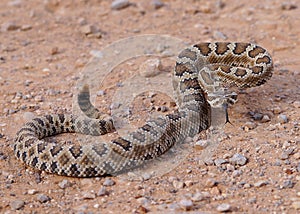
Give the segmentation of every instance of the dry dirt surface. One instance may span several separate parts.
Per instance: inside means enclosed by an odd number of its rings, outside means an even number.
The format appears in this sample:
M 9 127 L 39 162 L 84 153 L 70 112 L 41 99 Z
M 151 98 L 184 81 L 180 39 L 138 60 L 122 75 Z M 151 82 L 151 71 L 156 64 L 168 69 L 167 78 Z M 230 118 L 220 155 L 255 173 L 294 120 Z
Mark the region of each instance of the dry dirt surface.
M 31 0 L 1 0 L 0 5 L 0 160 L 0 213 L 181 213 L 185 212 L 202 213 L 230 212 L 237 213 L 295 213 L 300 212 L 300 74 L 300 1 L 258 0 L 245 1 L 241 0 L 189 0 L 185 1 L 157 0 L 143 1 L 133 0 L 116 2 L 101 0 L 64 1 L 60 0 L 39 1 Z M 266 48 L 272 55 L 275 67 L 273 77 L 265 84 L 259 87 L 239 91 L 239 100 L 229 111 L 231 123 L 224 126 L 224 135 L 210 158 L 204 160 L 199 156 L 202 151 L 196 148 L 176 167 L 160 176 L 152 178 L 146 175 L 137 180 L 130 180 L 117 176 L 98 178 L 73 178 L 54 175 L 38 171 L 26 166 L 15 158 L 12 147 L 14 136 L 23 123 L 34 115 L 42 115 L 52 113 L 71 113 L 77 81 L 81 77 L 84 66 L 105 47 L 118 40 L 145 34 L 168 35 L 181 39 L 188 44 L 211 41 L 233 41 L 254 42 Z M 128 73 L 137 71 L 146 58 L 126 62 L 117 67 L 111 77 L 106 77 L 106 85 L 97 87 L 97 106 L 107 112 L 113 107 L 111 92 L 116 88 L 122 89 L 122 82 Z M 142 123 L 139 119 L 151 111 L 172 112 L 172 101 L 165 101 L 153 94 L 140 96 L 134 108 L 145 108 L 132 111 L 133 122 Z M 163 74 L 171 80 L 173 61 L 162 60 Z M 57 138 L 65 142 L 77 135 L 65 134 Z

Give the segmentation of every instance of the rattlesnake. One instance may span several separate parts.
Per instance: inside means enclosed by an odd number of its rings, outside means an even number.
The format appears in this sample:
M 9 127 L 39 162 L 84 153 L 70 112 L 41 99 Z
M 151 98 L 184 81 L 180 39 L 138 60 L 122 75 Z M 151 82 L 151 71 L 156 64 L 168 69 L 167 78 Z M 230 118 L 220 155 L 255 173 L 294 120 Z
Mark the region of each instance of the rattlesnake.
M 98 142 L 82 145 L 62 145 L 44 141 L 43 138 L 65 132 L 74 132 L 92 135 L 102 135 L 115 130 L 111 117 L 101 115 L 92 105 L 89 100 L 89 91 L 88 86 L 83 87 L 77 98 L 81 109 L 88 117 L 84 117 L 64 114 L 50 115 L 36 118 L 26 124 L 17 132 L 14 145 L 14 151 L 17 158 L 34 168 L 61 175 L 77 177 L 90 177 L 108 175 L 120 173 L 142 164 L 147 160 L 156 158 L 166 152 L 176 143 L 181 142 L 188 137 L 192 137 L 204 130 L 208 129 L 211 123 L 211 105 L 216 98 L 226 105 L 228 101 L 226 96 L 209 99 L 206 87 L 215 86 L 214 80 L 236 85 L 242 88 L 257 86 L 263 84 L 272 76 L 273 62 L 268 52 L 260 46 L 248 43 L 233 43 L 218 42 L 214 43 L 200 43 L 187 48 L 180 53 L 177 59 L 173 77 L 173 83 L 178 109 L 175 113 L 162 116 L 147 122 L 143 126 L 123 137 L 117 138 L 108 142 Z M 216 90 L 221 88 L 217 83 Z

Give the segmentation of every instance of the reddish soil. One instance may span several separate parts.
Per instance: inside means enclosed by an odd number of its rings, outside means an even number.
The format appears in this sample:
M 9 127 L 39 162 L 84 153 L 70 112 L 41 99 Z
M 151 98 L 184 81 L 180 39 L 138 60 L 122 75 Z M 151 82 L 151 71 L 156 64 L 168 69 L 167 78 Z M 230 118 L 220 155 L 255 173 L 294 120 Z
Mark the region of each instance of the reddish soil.
M 300 1 L 261 1 L 215 0 L 211 1 L 199 0 L 176 1 L 164 0 L 162 6 L 156 6 L 158 1 L 145 1 L 131 0 L 128 7 L 119 10 L 111 9 L 111 1 L 97 0 L 86 1 L 56 0 L 41 1 L 27 0 L 1 0 L 0 5 L 0 134 L 0 213 L 139 213 L 210 212 L 267 213 L 297 213 L 300 209 L 300 91 L 299 83 L 300 75 Z M 144 34 L 168 35 L 183 40 L 188 44 L 211 41 L 231 41 L 254 42 L 266 48 L 272 55 L 275 67 L 273 77 L 265 85 L 239 92 L 239 100 L 229 111 L 232 124 L 224 126 L 224 136 L 209 160 L 201 160 L 199 149 L 193 149 L 187 158 L 174 169 L 162 176 L 136 181 L 129 181 L 119 176 L 108 178 L 70 178 L 38 171 L 26 166 L 15 158 L 12 147 L 16 132 L 31 114 L 38 115 L 53 113 L 72 113 L 73 94 L 76 94 L 76 85 L 83 72 L 84 67 L 92 57 L 91 53 L 102 50 L 107 46 L 118 40 Z M 105 94 L 97 97 L 97 106 L 108 113 L 112 102 L 111 91 L 116 89 L 115 85 L 127 77 L 127 70 L 136 71 L 146 58 L 142 58 L 124 63 L 117 67 L 111 77 L 107 77 L 107 85 L 99 86 L 96 91 L 104 90 Z M 167 114 L 173 106 L 171 101 L 162 96 L 156 96 L 154 104 L 147 94 L 134 101 L 143 104 L 134 106 L 135 122 L 141 124 L 146 114 L 158 110 L 150 106 L 167 106 Z M 162 60 L 165 76 L 170 78 L 171 83 L 172 60 Z M 237 153 L 248 159 L 246 164 L 236 165 L 229 160 Z M 57 139 L 67 141 L 70 137 L 65 133 Z

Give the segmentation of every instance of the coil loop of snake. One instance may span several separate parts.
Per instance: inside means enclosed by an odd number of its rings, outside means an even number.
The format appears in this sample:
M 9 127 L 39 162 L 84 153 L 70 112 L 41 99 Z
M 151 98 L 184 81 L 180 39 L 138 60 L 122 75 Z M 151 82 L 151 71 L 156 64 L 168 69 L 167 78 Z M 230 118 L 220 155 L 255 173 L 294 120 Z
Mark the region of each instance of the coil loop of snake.
M 218 42 L 214 43 L 200 43 L 187 48 L 180 53 L 177 59 L 173 77 L 173 86 L 179 111 L 148 121 L 141 127 L 124 137 L 120 137 L 108 142 L 96 142 L 92 144 L 80 145 L 63 145 L 47 142 L 42 138 L 66 132 L 73 132 L 94 135 L 102 135 L 114 131 L 113 121 L 109 117 L 102 115 L 89 101 L 89 89 L 86 85 L 78 95 L 78 104 L 87 117 L 63 114 L 45 116 L 36 118 L 26 124 L 17 132 L 14 144 L 14 152 L 17 158 L 33 168 L 65 176 L 82 177 L 91 177 L 109 175 L 120 173 L 142 164 L 147 160 L 156 158 L 166 152 L 176 143 L 182 141 L 187 137 L 192 137 L 204 130 L 208 129 L 211 123 L 210 109 L 215 102 L 225 104 L 230 101 L 226 98 L 221 99 L 213 97 L 206 97 L 207 88 L 212 87 L 218 91 L 222 87 L 214 83 L 214 79 L 243 88 L 258 86 L 266 82 L 272 76 L 273 64 L 271 57 L 267 51 L 261 47 L 251 43 L 233 43 Z

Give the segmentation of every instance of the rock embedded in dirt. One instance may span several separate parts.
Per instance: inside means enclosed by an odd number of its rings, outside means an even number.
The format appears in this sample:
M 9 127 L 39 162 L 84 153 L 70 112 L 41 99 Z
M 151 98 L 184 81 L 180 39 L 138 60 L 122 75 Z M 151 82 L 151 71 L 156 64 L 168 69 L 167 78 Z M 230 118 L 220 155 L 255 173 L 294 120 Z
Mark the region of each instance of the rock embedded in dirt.
M 294 107 L 296 108 L 300 108 L 300 101 L 294 101 L 293 104 Z
M 106 181 L 103 182 L 103 186 L 111 186 L 115 185 L 115 181 L 111 180 L 113 179 L 108 178 L 104 180 Z
M 217 206 L 217 211 L 220 212 L 226 212 L 230 211 L 231 207 L 231 205 L 226 203 L 224 203 Z
M 172 185 L 175 187 L 173 188 L 180 189 L 184 188 L 184 182 L 176 180 L 175 179 L 172 183 Z
M 283 2 L 281 5 L 281 9 L 284 10 L 290 10 L 297 9 L 297 5 L 295 3 L 289 2 Z
M 160 59 L 156 58 L 157 59 L 149 59 L 144 62 L 139 68 L 140 75 L 144 77 L 152 77 L 156 76 L 162 72 L 162 65 Z
M 17 24 L 14 22 L 5 22 L 7 23 L 3 23 L 1 26 L 1 30 L 4 32 L 9 31 L 14 31 L 20 29 L 21 26 Z
M 264 115 L 261 120 L 262 123 L 265 123 L 270 121 L 271 120 L 269 116 L 268 115 Z
M 280 114 L 278 117 L 278 121 L 282 124 L 289 122 L 288 121 L 288 117 L 284 114 Z
M 164 3 L 162 1 L 158 0 L 152 0 L 151 2 L 151 6 L 152 5 L 154 9 L 158 9 L 164 6 Z
M 246 122 L 244 126 L 244 130 L 247 132 L 250 130 L 252 130 L 256 128 L 257 126 L 257 124 L 253 122 Z
M 58 186 L 62 189 L 64 189 L 71 186 L 72 185 L 70 181 L 69 183 L 69 181 L 65 179 L 58 183 Z
M 233 155 L 229 160 L 230 163 L 234 165 L 238 165 L 242 166 L 246 164 L 248 159 L 244 156 L 240 154 L 237 153 Z
M 297 210 L 300 210 L 300 201 L 295 201 L 292 203 L 292 207 Z
M 179 204 L 182 209 L 186 211 L 187 211 L 191 210 L 194 205 L 192 201 L 190 200 L 184 199 L 180 201 Z
M 286 179 L 288 180 L 284 180 L 280 186 L 280 188 L 284 189 L 289 188 L 293 188 L 295 184 L 291 179 Z
M 261 120 L 263 116 L 263 114 L 261 113 L 254 113 L 254 115 L 252 116 L 254 120 Z
M 39 194 L 38 196 L 37 194 L 37 200 L 42 203 L 45 203 L 51 200 L 52 199 L 48 196 L 43 194 Z
M 87 192 L 83 192 L 82 197 L 84 199 L 95 199 L 96 197 L 95 193 L 89 191 Z
M 114 10 L 120 10 L 125 8 L 131 5 L 131 3 L 127 0 L 114 0 L 111 4 L 111 9 Z
M 196 192 L 191 198 L 192 201 L 197 202 L 205 200 L 207 198 L 204 194 L 200 192 Z
M 33 195 L 39 192 L 35 189 L 29 189 L 27 192 L 28 195 Z
M 265 185 L 269 184 L 269 182 L 265 180 L 259 180 L 261 181 L 256 181 L 258 182 L 254 183 L 254 187 L 258 187 L 267 186 Z
M 217 166 L 221 166 L 223 164 L 228 163 L 228 161 L 224 159 L 220 158 L 218 158 L 214 160 L 214 164 Z
M 215 180 L 210 178 L 206 180 L 208 181 L 205 182 L 205 186 L 207 187 L 211 187 L 210 188 L 217 185 L 218 182 Z
M 106 189 L 105 187 L 101 187 L 98 192 L 97 195 L 98 196 L 102 196 L 109 195 L 109 193 Z
M 12 210 L 19 210 L 24 207 L 25 203 L 23 200 L 18 199 L 10 202 L 10 206 Z

